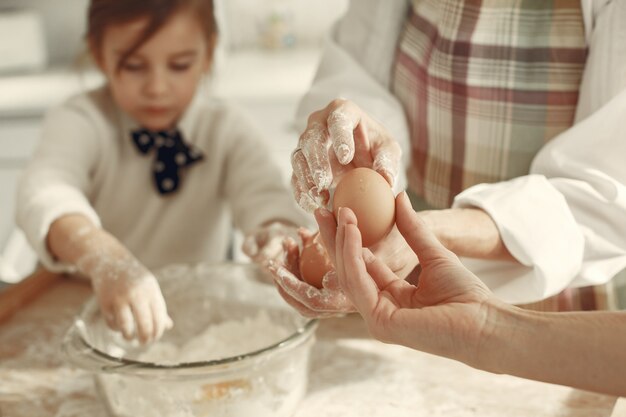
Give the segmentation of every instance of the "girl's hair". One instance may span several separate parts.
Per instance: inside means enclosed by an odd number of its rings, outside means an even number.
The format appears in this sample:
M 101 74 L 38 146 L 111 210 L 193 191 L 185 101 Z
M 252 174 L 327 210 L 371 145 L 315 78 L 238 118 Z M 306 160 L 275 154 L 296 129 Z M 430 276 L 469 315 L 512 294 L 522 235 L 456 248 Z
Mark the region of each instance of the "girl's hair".
M 211 51 L 214 46 L 218 30 L 213 9 L 213 0 L 91 0 L 88 12 L 88 19 L 87 38 L 93 55 L 97 59 L 101 56 L 103 38 L 106 30 L 109 26 L 126 23 L 139 18 L 147 17 L 149 21 L 145 29 L 132 46 L 121 57 L 117 66 L 118 70 L 122 67 L 126 60 L 158 31 L 174 13 L 183 10 L 189 10 L 197 17 L 207 40 Z

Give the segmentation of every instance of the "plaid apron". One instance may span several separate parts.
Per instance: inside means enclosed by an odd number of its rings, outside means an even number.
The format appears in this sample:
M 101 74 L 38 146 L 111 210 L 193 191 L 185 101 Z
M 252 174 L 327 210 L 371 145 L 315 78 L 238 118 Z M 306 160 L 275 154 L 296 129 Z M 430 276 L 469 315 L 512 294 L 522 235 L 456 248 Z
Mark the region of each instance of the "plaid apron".
M 400 38 L 393 75 L 392 90 L 404 106 L 410 130 L 411 142 L 411 163 L 407 175 L 411 191 L 424 202 L 427 208 L 448 208 L 457 194 L 476 184 L 497 182 L 528 174 L 532 160 L 545 143 L 573 125 L 579 89 L 587 53 L 580 0 L 413 0 L 409 15 Z M 560 295 L 528 307 L 543 310 L 566 310 L 607 308 L 606 297 L 596 287 L 577 290 L 566 290 Z

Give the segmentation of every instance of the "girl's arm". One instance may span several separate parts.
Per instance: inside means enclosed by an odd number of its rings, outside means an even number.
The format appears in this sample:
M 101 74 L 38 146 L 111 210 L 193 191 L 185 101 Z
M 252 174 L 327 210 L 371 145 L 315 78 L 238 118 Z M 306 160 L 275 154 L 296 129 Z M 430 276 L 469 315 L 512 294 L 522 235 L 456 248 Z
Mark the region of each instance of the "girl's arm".
M 111 329 L 122 331 L 125 338 L 130 339 L 136 336 L 144 343 L 159 339 L 165 330 L 172 326 L 172 322 L 167 313 L 166 305 L 155 277 L 114 237 L 102 229 L 96 226 L 85 216 L 78 214 L 69 214 L 56 219 L 52 224 L 46 239 L 50 253 L 61 261 L 75 266 L 79 272 L 90 278 L 104 318 Z

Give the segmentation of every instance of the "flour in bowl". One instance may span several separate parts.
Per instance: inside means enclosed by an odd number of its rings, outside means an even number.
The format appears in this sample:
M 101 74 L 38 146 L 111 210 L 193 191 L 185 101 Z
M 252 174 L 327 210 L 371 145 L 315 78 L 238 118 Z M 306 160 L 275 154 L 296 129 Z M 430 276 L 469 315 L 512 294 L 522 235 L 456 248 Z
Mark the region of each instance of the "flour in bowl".
M 289 330 L 273 322 L 266 310 L 261 310 L 256 316 L 248 317 L 241 320 L 228 320 L 218 324 L 211 325 L 198 335 L 185 342 L 181 347 L 169 342 L 157 342 L 139 357 L 140 361 L 164 364 L 171 364 L 208 361 L 241 355 L 259 350 L 275 344 L 289 336 Z

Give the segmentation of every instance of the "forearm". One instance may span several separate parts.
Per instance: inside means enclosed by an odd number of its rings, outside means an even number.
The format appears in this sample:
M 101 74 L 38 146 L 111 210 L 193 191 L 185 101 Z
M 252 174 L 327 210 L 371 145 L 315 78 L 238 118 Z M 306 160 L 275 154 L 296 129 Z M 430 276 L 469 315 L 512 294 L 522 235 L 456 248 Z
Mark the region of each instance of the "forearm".
M 470 365 L 493 372 L 510 374 L 521 377 L 619 396 L 626 396 L 626 312 L 543 313 L 525 310 L 500 303 L 494 303 L 492 318 L 487 326 L 476 361 Z
M 84 274 L 91 275 L 102 261 L 109 260 L 124 260 L 131 261 L 135 258 L 117 239 L 102 229 L 96 226 L 85 216 L 78 214 L 64 215 L 53 222 L 47 235 L 47 244 L 51 253 L 60 260 L 74 265 Z
M 437 237 L 441 243 L 458 256 L 482 259 L 492 259 L 513 261 L 517 262 L 507 249 L 502 240 L 495 224 L 489 215 L 483 210 L 472 208 L 455 208 L 451 209 L 422 211 L 418 213 Z

